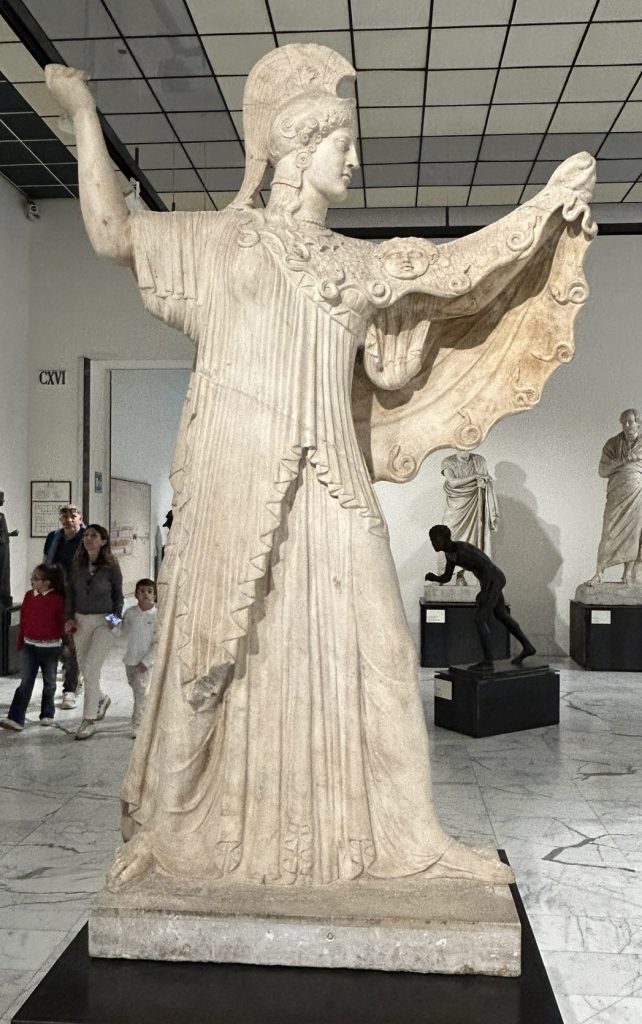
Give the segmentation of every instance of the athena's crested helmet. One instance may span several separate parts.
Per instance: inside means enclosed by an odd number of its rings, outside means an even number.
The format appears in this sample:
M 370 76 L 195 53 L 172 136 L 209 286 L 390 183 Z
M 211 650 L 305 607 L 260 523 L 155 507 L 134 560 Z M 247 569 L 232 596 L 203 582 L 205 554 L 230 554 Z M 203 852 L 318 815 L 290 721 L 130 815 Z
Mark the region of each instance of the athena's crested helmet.
M 259 189 L 268 164 L 276 165 L 286 155 L 293 154 L 293 169 L 301 170 L 306 164 L 306 153 L 312 153 L 321 139 L 335 128 L 344 125 L 356 126 L 355 100 L 342 98 L 338 94 L 339 85 L 345 80 L 354 81 L 356 74 L 351 64 L 332 49 L 315 44 L 291 44 L 270 51 L 251 70 L 245 86 L 243 110 L 246 156 L 244 181 L 234 202 L 235 206 L 251 204 Z

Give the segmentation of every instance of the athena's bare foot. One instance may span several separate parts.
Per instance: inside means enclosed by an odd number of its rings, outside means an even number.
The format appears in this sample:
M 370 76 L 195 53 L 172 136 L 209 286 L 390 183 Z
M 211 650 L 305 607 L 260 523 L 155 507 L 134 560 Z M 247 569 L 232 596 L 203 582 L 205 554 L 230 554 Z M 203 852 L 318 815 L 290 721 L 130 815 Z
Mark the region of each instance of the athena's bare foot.
M 602 573 L 598 571 L 591 579 L 587 581 L 587 585 L 591 587 L 597 586 L 602 583 Z
M 50 93 L 63 109 L 72 117 L 83 109 L 95 110 L 95 102 L 87 85 L 88 77 L 86 72 L 58 64 L 49 64 L 45 69 L 45 80 Z
M 512 869 L 494 856 L 485 856 L 474 851 L 462 843 L 452 839 L 439 861 L 425 872 L 425 876 L 468 879 L 482 883 L 493 884 L 512 884 L 515 880 Z
M 634 579 L 632 570 L 627 569 L 623 574 L 621 582 L 625 585 L 629 585 L 633 583 Z
M 120 848 L 107 875 L 106 883 L 109 890 L 116 891 L 131 882 L 140 878 L 151 866 L 154 859 L 147 833 L 140 831 Z

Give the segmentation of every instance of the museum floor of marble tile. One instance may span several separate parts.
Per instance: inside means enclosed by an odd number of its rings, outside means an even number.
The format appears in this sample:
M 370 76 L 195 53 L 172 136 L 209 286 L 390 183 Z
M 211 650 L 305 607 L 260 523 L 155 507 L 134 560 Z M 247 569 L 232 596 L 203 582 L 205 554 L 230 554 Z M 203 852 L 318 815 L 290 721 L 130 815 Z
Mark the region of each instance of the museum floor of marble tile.
M 442 823 L 453 835 L 488 838 L 508 852 L 565 1024 L 638 1024 L 642 1019 L 642 820 L 639 782 L 642 777 L 642 674 L 590 673 L 565 660 L 555 663 L 561 671 L 562 706 L 561 725 L 478 740 L 434 727 L 432 723 L 432 670 L 421 669 L 422 687 L 431 735 L 435 795 Z M 86 743 L 72 742 L 81 710 L 57 712 L 56 728 L 38 728 L 38 706 L 34 700 L 24 734 L 0 732 L 0 1024 L 6 1024 L 86 920 L 91 895 L 100 887 L 118 841 L 118 788 L 131 746 L 130 729 L 131 692 L 116 653 L 107 664 L 106 687 L 114 702 L 98 733 Z M 5 715 L 17 680 L 0 677 L 0 714 Z

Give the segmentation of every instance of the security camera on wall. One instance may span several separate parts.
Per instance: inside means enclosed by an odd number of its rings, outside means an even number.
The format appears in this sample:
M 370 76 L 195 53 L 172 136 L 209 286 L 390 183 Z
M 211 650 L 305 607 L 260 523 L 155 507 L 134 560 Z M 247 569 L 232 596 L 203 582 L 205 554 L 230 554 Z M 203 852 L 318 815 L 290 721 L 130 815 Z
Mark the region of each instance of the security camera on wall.
M 26 210 L 26 215 L 29 220 L 33 222 L 38 222 L 41 218 L 41 211 L 39 206 L 36 202 L 32 201 L 27 203 Z

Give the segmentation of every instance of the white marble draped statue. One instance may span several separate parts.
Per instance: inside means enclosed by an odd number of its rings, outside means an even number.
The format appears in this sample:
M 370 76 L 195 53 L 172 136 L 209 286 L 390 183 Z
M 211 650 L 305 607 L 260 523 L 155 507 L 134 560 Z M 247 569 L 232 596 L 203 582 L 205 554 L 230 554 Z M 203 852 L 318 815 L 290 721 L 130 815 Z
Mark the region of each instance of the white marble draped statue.
M 271 51 L 249 74 L 245 95 L 246 177 L 236 201 L 223 212 L 129 214 L 115 181 L 83 74 L 57 65 L 46 69 L 49 88 L 75 121 L 82 213 L 95 251 L 133 268 L 145 308 L 195 340 L 196 357 L 173 464 L 174 520 L 160 579 L 161 633 L 145 717 L 124 783 L 125 842 L 111 870 L 110 885 L 119 887 L 155 870 L 166 887 L 168 877 L 320 886 L 361 877 L 444 876 L 506 882 L 509 869 L 447 837 L 438 823 L 432 802 L 427 735 L 418 688 L 416 651 L 405 618 L 385 524 L 372 481 L 410 479 L 430 450 L 446 445 L 475 446 L 496 419 L 534 405 L 549 374 L 572 356 L 572 322 L 587 293 L 581 265 L 593 227 L 589 210 L 595 163 L 586 153 L 567 160 L 537 196 L 497 224 L 438 247 L 423 239 L 399 239 L 379 245 L 335 234 L 324 226 L 326 209 L 342 199 L 357 165 L 354 101 L 338 98 L 338 83 L 355 75 L 346 60 L 322 46 L 298 44 Z M 267 163 L 275 168 L 267 209 L 253 206 Z
M 444 491 L 446 499 L 442 522 L 450 528 L 453 540 L 470 543 L 486 553 L 490 554 L 490 533 L 497 529 L 499 514 L 493 479 L 490 475 L 484 457 L 475 452 L 457 452 L 444 458 L 441 465 L 441 472 L 444 477 Z M 456 576 L 456 583 L 466 583 L 464 570 L 459 570 Z
M 607 568 L 618 565 L 624 565 L 622 583 L 629 585 L 637 582 L 637 574 L 642 563 L 642 435 L 640 429 L 640 413 L 635 409 L 628 409 L 623 411 L 620 417 L 621 432 L 607 441 L 603 448 L 598 470 L 600 477 L 608 479 L 601 539 L 599 544 L 596 573 L 588 584 L 595 587 L 602 582 L 602 575 Z

